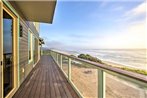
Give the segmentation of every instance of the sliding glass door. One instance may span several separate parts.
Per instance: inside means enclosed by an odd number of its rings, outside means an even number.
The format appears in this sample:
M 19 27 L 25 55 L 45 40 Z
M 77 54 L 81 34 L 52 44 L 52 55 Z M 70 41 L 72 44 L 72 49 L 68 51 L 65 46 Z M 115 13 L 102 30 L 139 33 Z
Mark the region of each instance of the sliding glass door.
M 3 76 L 2 72 L 3 74 L 2 70 L 3 72 L 2 68 L 2 64 L 3 58 L 2 60 L 3 54 L 2 56 L 3 52 L 2 54 L 3 48 L 2 49 L 3 45 L 2 47 L 3 40 L 2 35 L 3 37 L 2 33 L 3 35 L 2 30 L 2 16 L 3 18 L 2 13 L 2 4 L 1 0 L 0 1 L 0 98 L 2 98 L 3 94 L 1 93 L 3 93 L 2 89 L 3 91 L 3 87 L 2 80 Z
M 6 4 L 0 0 L 0 98 L 2 98 L 6 97 L 11 98 L 16 90 L 19 84 L 18 79 L 18 46 L 18 18 L 11 10 L 8 6 L 4 5 Z
M 14 82 L 13 84 L 14 80 L 14 72 L 13 57 L 13 19 L 4 9 L 3 11 L 3 84 L 4 90 L 3 88 L 4 92 L 3 90 L 4 93 L 4 97 L 13 89 L 14 85 L 13 86 Z

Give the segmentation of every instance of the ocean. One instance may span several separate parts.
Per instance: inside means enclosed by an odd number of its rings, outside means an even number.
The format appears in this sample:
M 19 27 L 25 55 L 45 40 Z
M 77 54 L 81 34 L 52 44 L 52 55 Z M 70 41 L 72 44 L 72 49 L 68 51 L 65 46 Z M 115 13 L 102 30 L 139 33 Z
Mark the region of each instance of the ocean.
M 118 64 L 120 64 L 127 67 L 141 69 L 147 70 L 147 50 L 145 49 L 88 49 L 86 50 L 69 51 L 64 51 L 70 54 L 76 55 L 76 56 L 82 53 L 85 54 L 89 54 L 102 60 Z

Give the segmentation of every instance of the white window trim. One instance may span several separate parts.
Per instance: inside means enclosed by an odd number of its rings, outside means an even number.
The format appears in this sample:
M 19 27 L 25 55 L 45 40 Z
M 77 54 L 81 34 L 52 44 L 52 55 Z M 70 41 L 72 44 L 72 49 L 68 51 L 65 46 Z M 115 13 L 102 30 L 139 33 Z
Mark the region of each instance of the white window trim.
M 29 56 L 28 56 L 29 62 L 30 64 L 33 60 L 33 34 L 31 30 L 29 28 L 28 33 L 30 33 L 30 37 L 29 35 L 30 39 L 30 43 L 27 43 L 30 45 L 31 51 L 30 49 L 31 53 L 31 59 L 29 59 Z M 29 46 L 28 48 L 28 55 L 29 55 Z

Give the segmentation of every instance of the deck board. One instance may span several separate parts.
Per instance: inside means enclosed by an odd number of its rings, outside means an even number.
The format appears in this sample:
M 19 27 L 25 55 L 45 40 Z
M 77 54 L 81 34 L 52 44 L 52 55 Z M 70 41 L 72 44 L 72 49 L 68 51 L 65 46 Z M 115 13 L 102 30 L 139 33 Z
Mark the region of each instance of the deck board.
M 20 87 L 13 97 L 14 98 L 78 98 L 77 94 L 75 92 L 67 81 L 67 80 L 57 65 L 54 61 L 51 56 L 42 56 L 40 61 L 39 62 L 31 72 L 29 75 L 21 85 Z

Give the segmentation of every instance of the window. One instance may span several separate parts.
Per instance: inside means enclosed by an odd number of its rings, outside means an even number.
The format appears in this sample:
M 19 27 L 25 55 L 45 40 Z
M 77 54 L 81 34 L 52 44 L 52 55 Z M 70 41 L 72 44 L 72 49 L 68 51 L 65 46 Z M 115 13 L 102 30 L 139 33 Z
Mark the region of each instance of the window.
M 32 55 L 33 57 L 32 52 L 33 52 L 32 41 L 32 34 L 29 29 L 28 38 L 28 50 L 29 54 L 28 52 L 29 56 L 28 54 L 29 58 L 29 62 L 31 62 L 33 58 Z

